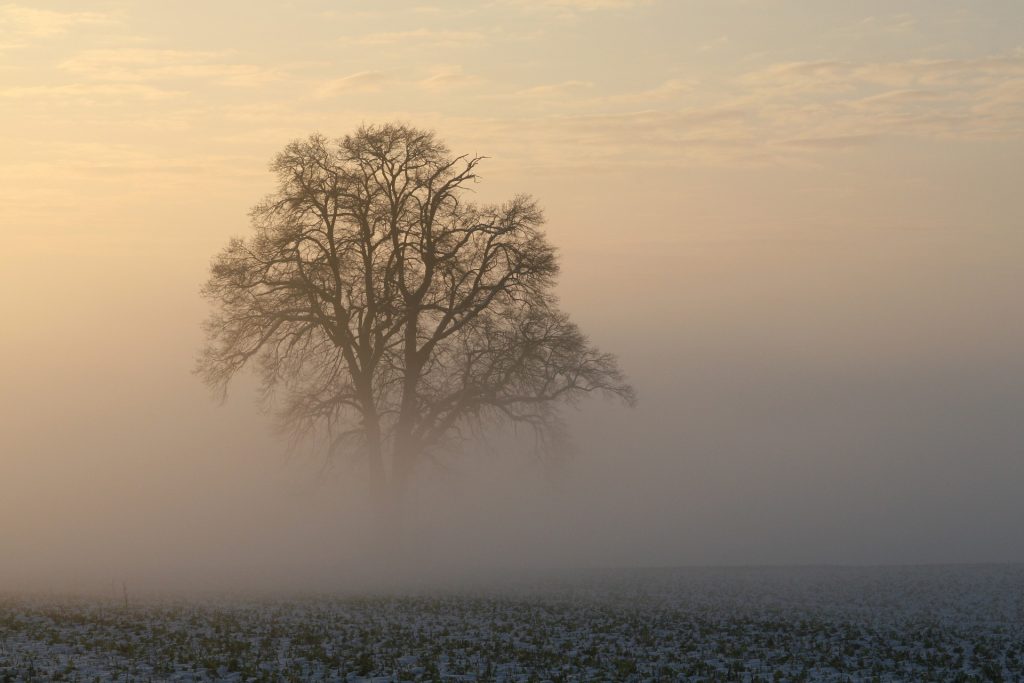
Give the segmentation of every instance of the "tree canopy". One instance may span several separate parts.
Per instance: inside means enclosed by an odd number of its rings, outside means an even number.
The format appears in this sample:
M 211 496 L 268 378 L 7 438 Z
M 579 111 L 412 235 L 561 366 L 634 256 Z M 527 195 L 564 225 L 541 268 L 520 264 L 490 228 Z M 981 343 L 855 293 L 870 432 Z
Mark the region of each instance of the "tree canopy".
M 324 436 L 332 452 L 348 449 L 364 457 L 373 486 L 401 491 L 419 462 L 468 437 L 473 429 L 497 420 L 528 424 L 543 438 L 558 430 L 558 405 L 598 391 L 632 402 L 635 396 L 612 356 L 597 349 L 558 307 L 553 291 L 559 269 L 555 251 L 542 232 L 543 213 L 531 196 L 518 195 L 502 205 L 477 205 L 466 198 L 483 156 L 453 155 L 433 133 L 400 124 L 365 126 L 338 140 L 316 134 L 288 145 L 272 162 L 278 189 L 251 210 L 252 234 L 234 239 L 215 257 L 203 293 L 213 304 L 197 371 L 208 384 L 223 392 L 237 372 L 250 365 L 258 369 L 261 383 L 283 426 L 296 436 Z

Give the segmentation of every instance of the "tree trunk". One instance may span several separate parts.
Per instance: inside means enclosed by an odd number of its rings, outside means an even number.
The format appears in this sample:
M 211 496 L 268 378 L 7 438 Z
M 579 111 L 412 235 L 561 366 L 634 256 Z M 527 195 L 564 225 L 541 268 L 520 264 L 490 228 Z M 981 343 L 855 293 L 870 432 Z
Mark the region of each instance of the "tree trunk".
M 359 383 L 358 395 L 362 410 L 362 423 L 366 444 L 366 452 L 370 490 L 371 495 L 377 503 L 382 505 L 388 494 L 388 479 L 385 467 L 383 440 L 379 414 L 373 396 L 372 386 L 368 380 Z
M 423 364 L 417 345 L 418 320 L 416 316 L 412 316 L 406 326 L 404 356 L 405 364 L 401 399 L 398 418 L 395 427 L 392 466 L 392 491 L 400 505 L 407 494 L 409 482 L 413 471 L 418 450 L 413 433 L 417 422 L 417 389 Z
M 384 466 L 384 457 L 380 425 L 377 416 L 373 416 L 364 420 L 366 439 L 369 478 L 372 494 L 378 498 L 385 496 L 387 492 L 387 478 Z
M 409 484 L 413 473 L 417 453 L 412 440 L 411 434 L 397 434 L 394 452 L 391 487 L 392 494 L 400 504 L 408 495 Z

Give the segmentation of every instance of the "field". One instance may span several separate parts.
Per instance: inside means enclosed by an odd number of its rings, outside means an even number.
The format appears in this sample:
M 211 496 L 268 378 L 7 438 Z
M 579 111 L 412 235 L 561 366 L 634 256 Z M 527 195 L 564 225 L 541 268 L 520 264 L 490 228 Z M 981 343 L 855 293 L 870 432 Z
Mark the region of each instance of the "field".
M 476 588 L 392 595 L 311 597 L 286 600 L 225 599 L 196 601 L 150 598 L 125 604 L 112 598 L 13 596 L 0 597 L 0 681 L 858 681 L 1024 681 L 1024 566 L 938 566 L 907 568 L 755 568 L 604 571 L 504 584 L 486 591 Z

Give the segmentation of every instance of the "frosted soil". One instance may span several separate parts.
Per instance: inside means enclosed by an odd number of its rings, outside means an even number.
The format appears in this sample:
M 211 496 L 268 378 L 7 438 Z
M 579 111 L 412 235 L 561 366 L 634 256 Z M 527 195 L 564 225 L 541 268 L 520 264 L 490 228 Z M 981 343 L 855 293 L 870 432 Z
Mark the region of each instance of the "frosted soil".
M 0 598 L 0 681 L 912 681 L 1024 681 L 1024 565 L 894 568 L 780 568 L 593 571 L 494 586 L 356 596 L 310 597 L 286 600 L 225 599 L 209 600 L 137 599 L 126 606 L 113 598 L 8 595 Z

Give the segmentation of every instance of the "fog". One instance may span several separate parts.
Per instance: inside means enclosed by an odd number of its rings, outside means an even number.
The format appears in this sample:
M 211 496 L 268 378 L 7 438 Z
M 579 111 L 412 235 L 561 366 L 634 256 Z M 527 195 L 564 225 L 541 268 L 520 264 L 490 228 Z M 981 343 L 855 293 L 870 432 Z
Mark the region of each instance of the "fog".
M 958 83 L 936 78 L 926 84 L 941 102 L 908 112 L 830 115 L 832 89 L 817 104 L 721 99 L 698 87 L 691 101 L 717 122 L 724 106 L 779 114 L 725 141 L 694 109 L 677 121 L 656 116 L 683 111 L 657 97 L 629 105 L 630 86 L 596 80 L 604 62 L 581 54 L 579 69 L 595 78 L 575 108 L 553 119 L 523 111 L 489 119 L 488 99 L 466 116 L 416 89 L 410 104 L 360 89 L 365 107 L 311 98 L 293 118 L 275 84 L 221 102 L 197 84 L 158 117 L 150 101 L 26 103 L 28 113 L 46 108 L 50 129 L 24 113 L 4 113 L 11 152 L 4 168 L 8 201 L 0 219 L 0 588 L 13 590 L 150 591 L 332 591 L 368 586 L 464 581 L 589 567 L 784 564 L 883 564 L 1024 562 L 1024 327 L 1020 176 L 1019 50 L 1009 37 L 942 48 L 945 28 L 921 24 L 903 53 L 888 32 L 838 17 L 888 45 L 876 69 L 912 64 L 921 54 L 938 55 Z M 455 149 L 489 154 L 477 192 L 481 202 L 532 192 L 547 210 L 548 234 L 561 253 L 560 303 L 602 349 L 615 353 L 640 397 L 636 409 L 597 399 L 566 410 L 573 446 L 541 459 L 521 440 L 499 435 L 421 476 L 407 505 L 401 540 L 382 542 L 362 473 L 350 460 L 289 448 L 260 409 L 254 381 L 242 378 L 221 405 L 192 373 L 208 308 L 198 294 L 211 258 L 232 235 L 246 234 L 246 210 L 272 187 L 265 162 L 289 140 L 317 129 L 334 136 L 394 115 L 435 129 Z M 745 56 L 708 52 L 704 72 L 687 59 L 645 62 L 651 82 L 698 73 L 702 82 L 746 83 L 733 72 L 831 56 L 821 44 L 769 48 L 734 16 Z M 552 25 L 553 32 L 605 36 L 617 10 L 598 9 Z M 821 146 L 788 147 L 790 114 L 819 129 Z M 541 69 L 512 74 L 481 64 L 526 89 L 548 85 Z M 999 95 L 969 110 L 957 99 L 974 87 L 999 89 Z M 631 25 L 629 41 L 650 39 L 661 56 L 675 43 Z M 657 25 L 668 3 L 637 4 L 643 26 Z M 159 29 L 133 15 L 94 30 Z M 119 138 L 118 119 L 159 123 L 166 140 L 140 124 Z M 869 58 L 835 37 L 849 64 Z M 694 128 L 708 146 L 695 153 L 683 140 Z M 207 125 L 199 106 L 225 115 Z M 62 146 L 39 161 L 53 134 Z M 637 116 L 616 124 L 619 105 Z M 338 79 L 361 68 L 345 61 Z M 995 53 L 998 69 L 976 60 Z M 256 48 L 238 38 L 242 58 Z M 40 60 L 36 78 L 54 66 Z M 984 82 L 963 75 L 980 68 Z
M 884 239 L 868 230 L 860 236 L 795 237 L 775 244 L 737 237 L 564 246 L 563 304 L 603 347 L 616 352 L 641 395 L 636 410 L 599 400 L 568 411 L 575 448 L 547 459 L 499 437 L 452 460 L 446 470 L 428 471 L 409 507 L 405 555 L 381 549 L 362 471 L 343 458 L 326 467 L 322 454 L 290 451 L 259 409 L 253 382 L 239 381 L 221 406 L 191 373 L 206 305 L 196 294 L 210 249 L 190 247 L 180 260 L 150 261 L 142 248 L 104 245 L 102 259 L 82 258 L 75 242 L 29 251 L 5 275 L 4 289 L 19 293 L 4 348 L 4 476 L 0 485 L 4 585 L 105 590 L 112 580 L 145 589 L 332 589 L 389 575 L 409 581 L 576 567 L 733 564 L 981 562 L 1022 560 L 1022 381 L 1019 253 L 956 235 L 903 232 Z M 551 212 L 557 241 L 559 212 Z

